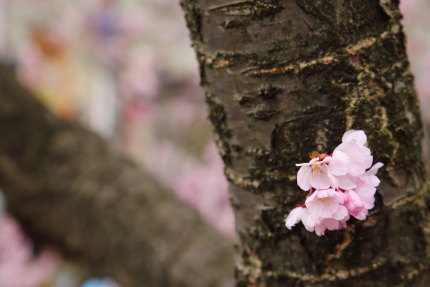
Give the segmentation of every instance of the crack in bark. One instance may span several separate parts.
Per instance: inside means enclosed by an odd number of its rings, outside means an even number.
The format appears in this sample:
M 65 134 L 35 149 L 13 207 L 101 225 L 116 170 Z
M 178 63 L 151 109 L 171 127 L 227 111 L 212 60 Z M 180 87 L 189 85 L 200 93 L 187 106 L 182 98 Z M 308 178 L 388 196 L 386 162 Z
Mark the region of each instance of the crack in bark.
M 235 174 L 235 172 L 231 169 L 227 167 L 225 169 L 225 174 L 228 180 L 234 183 L 235 185 L 240 186 L 244 188 L 249 188 L 251 187 L 256 189 L 260 187 L 261 183 L 259 181 L 250 179 L 247 177 L 242 176 Z
M 387 258 L 381 257 L 370 263 L 366 266 L 353 268 L 354 269 L 337 269 L 330 272 L 325 272 L 321 274 L 302 273 L 294 272 L 284 272 L 289 277 L 295 278 L 305 282 L 312 282 L 312 283 L 328 281 L 344 280 L 352 277 L 356 277 L 377 269 L 387 263 Z M 276 273 L 276 276 L 283 275 L 282 273 L 278 274 L 274 271 L 274 276 Z
M 278 11 L 282 9 L 282 7 L 278 1 L 267 0 L 265 1 L 252 1 L 247 0 L 243 1 L 237 1 L 229 3 L 216 6 L 209 7 L 208 12 L 216 12 L 221 13 L 228 16 L 271 16 L 275 15 Z
M 388 31 L 384 31 L 379 37 L 371 37 L 364 39 L 362 39 L 356 43 L 346 47 L 343 52 L 337 53 L 329 53 L 322 57 L 315 59 L 310 60 L 303 62 L 299 61 L 294 63 L 283 66 L 278 66 L 270 68 L 266 68 L 262 69 L 258 68 L 251 68 L 243 70 L 241 73 L 245 75 L 250 76 L 270 75 L 290 72 L 292 71 L 297 73 L 299 71 L 317 65 L 327 65 L 338 62 L 343 58 L 348 57 L 354 56 L 363 50 L 372 47 L 377 41 L 385 39 L 399 32 Z

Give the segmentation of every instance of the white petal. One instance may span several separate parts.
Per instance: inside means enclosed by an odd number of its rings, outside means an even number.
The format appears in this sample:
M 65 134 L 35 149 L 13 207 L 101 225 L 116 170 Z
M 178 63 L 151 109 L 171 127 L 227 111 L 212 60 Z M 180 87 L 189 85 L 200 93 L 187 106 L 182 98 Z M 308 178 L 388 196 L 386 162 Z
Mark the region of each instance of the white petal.
M 309 166 L 309 163 L 300 163 L 295 165 L 298 167 L 305 166 Z
M 291 228 L 295 225 L 301 220 L 304 208 L 300 207 L 293 208 L 285 220 L 285 224 L 287 228 L 291 230 Z

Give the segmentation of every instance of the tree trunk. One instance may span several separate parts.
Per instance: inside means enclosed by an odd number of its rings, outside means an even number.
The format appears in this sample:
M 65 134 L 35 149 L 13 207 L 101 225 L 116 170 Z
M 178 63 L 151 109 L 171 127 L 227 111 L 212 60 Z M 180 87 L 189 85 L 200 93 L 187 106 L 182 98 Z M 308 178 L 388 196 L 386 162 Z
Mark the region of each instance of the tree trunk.
M 11 71 L 0 65 L 0 185 L 6 196 L 9 209 L 23 224 L 36 243 L 49 243 L 62 249 L 69 258 L 89 269 L 93 276 L 101 275 L 114 277 L 124 286 L 130 287 L 179 286 L 230 286 L 233 273 L 232 244 L 203 223 L 196 212 L 180 203 L 173 194 L 165 190 L 147 174 L 113 150 L 96 135 L 75 123 L 67 123 L 56 118 L 31 96 L 29 92 L 19 85 Z
M 397 1 L 373 0 L 303 0 L 287 1 L 259 0 L 254 1 L 212 0 L 183 0 L 182 4 L 200 66 L 201 78 L 217 140 L 217 145 L 225 163 L 225 173 L 231 184 L 232 204 L 235 210 L 237 229 L 240 237 L 239 260 L 236 265 L 237 286 L 427 286 L 430 279 L 429 265 L 430 245 L 429 197 L 422 167 L 420 143 L 422 132 L 416 96 L 412 87 L 413 78 L 409 70 Z M 284 219 L 296 203 L 303 201 L 305 196 L 296 183 L 297 163 L 307 161 L 311 151 L 330 152 L 339 144 L 343 133 L 349 129 L 361 129 L 366 132 L 375 161 L 382 161 L 385 165 L 381 172 L 382 183 L 377 196 L 377 205 L 365 221 L 350 220 L 346 230 L 327 232 L 323 238 L 298 227 L 291 232 L 284 227 Z

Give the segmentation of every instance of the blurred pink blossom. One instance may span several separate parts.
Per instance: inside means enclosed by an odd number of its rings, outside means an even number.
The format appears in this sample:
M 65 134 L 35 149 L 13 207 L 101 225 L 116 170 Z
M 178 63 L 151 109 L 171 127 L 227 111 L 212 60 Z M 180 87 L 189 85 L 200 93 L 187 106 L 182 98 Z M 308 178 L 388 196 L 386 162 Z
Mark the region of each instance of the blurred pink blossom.
M 185 202 L 198 209 L 204 219 L 215 226 L 219 230 L 229 236 L 234 236 L 234 218 L 228 195 L 228 183 L 223 172 L 223 163 L 214 144 L 210 143 L 206 148 L 203 158 L 203 162 L 189 162 L 178 175 L 176 184 L 173 188 L 179 197 Z
M 145 10 L 141 9 L 135 11 L 130 11 L 124 16 L 120 25 L 121 30 L 124 35 L 129 38 L 138 38 L 145 34 L 150 27 L 150 23 L 154 23 L 155 20 L 152 15 Z
M 21 81 L 26 85 L 33 88 L 37 86 L 41 81 L 42 83 L 45 67 L 44 61 L 43 57 L 34 45 L 28 44 L 21 47 L 18 52 L 18 63 L 19 61 L 18 70 L 18 75 Z
M 400 4 L 400 8 L 403 15 L 403 23 L 406 34 L 408 58 L 410 59 L 412 71 L 415 77 L 415 85 L 419 99 L 423 105 L 422 110 L 425 118 L 430 118 L 430 116 L 427 111 L 430 104 L 430 37 L 428 32 L 430 25 L 430 17 L 428 17 L 430 10 L 429 0 L 401 0 Z
M 126 63 L 126 67 L 124 73 L 121 75 L 120 82 L 121 91 L 124 96 L 128 98 L 134 97 L 138 97 L 150 100 L 156 96 L 157 96 L 160 90 L 160 85 L 158 77 L 158 71 L 159 73 L 158 64 L 159 60 L 153 50 L 145 48 L 141 48 L 128 59 Z
M 26 238 L 17 222 L 10 217 L 3 217 L 0 222 L 0 286 L 5 287 L 35 287 L 48 281 L 54 273 L 59 263 L 60 257 L 58 253 L 52 250 L 46 249 L 35 257 L 33 253 L 30 241 Z
M 401 0 L 400 3 L 399 7 L 401 12 L 405 17 L 407 21 L 412 20 L 412 18 L 413 14 L 417 12 L 416 6 L 417 0 Z

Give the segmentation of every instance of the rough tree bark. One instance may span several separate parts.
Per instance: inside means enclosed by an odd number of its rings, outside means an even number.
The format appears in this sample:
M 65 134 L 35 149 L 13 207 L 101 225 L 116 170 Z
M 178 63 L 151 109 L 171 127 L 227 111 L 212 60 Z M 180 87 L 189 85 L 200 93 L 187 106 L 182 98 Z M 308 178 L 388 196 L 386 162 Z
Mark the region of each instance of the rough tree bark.
M 427 286 L 430 281 L 429 263 L 430 249 L 429 197 L 422 167 L 420 144 L 422 131 L 416 97 L 412 87 L 413 79 L 409 70 L 397 1 L 350 0 L 281 0 L 182 0 L 187 22 L 200 66 L 202 84 L 205 88 L 210 117 L 216 134 L 218 147 L 225 163 L 225 173 L 231 184 L 232 204 L 235 210 L 237 227 L 241 242 L 239 253 L 241 258 L 236 265 L 237 286 Z M 284 218 L 297 202 L 303 201 L 305 195 L 297 188 L 295 163 L 306 161 L 311 151 L 330 152 L 339 144 L 343 132 L 352 128 L 365 130 L 376 161 L 386 163 L 381 173 L 382 183 L 379 190 L 377 206 L 365 222 L 352 221 L 346 230 L 329 232 L 322 238 L 299 227 L 290 232 L 284 226 Z
M 77 124 L 64 122 L 56 118 L 49 112 L 12 77 L 13 72 L 0 65 L 0 186 L 5 193 L 9 209 L 24 225 L 36 243 L 48 243 L 58 247 L 71 259 L 87 268 L 92 276 L 102 275 L 115 277 L 123 286 L 131 287 L 178 286 L 230 286 L 233 274 L 232 244 L 203 223 L 195 211 L 176 200 L 173 194 L 165 190 L 147 174 L 112 149 L 96 135 Z

